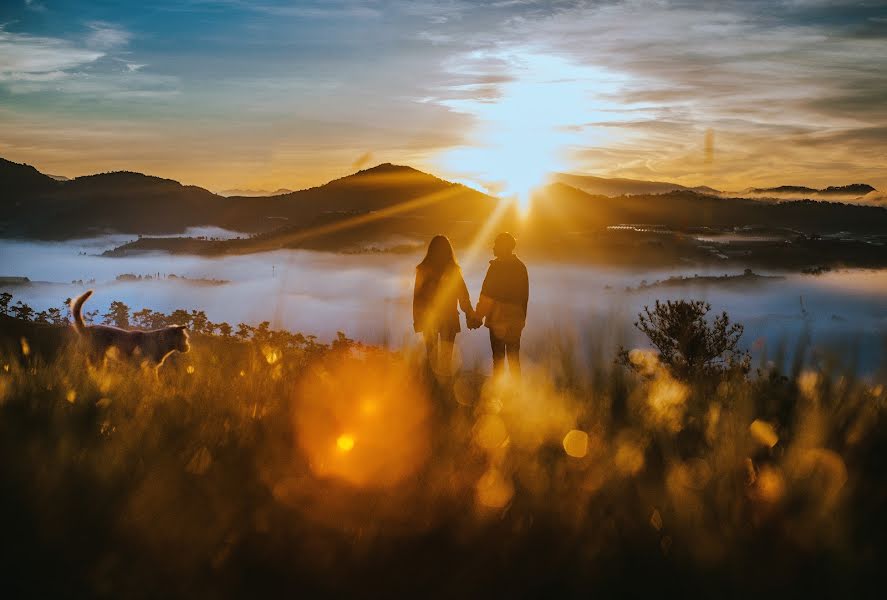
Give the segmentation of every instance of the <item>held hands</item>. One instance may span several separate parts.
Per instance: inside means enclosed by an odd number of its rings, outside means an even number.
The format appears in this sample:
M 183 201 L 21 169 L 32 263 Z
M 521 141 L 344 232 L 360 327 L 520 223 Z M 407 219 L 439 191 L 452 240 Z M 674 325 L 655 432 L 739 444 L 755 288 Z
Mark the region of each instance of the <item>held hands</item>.
M 466 323 L 468 328 L 472 330 L 480 328 L 483 324 L 483 320 L 474 310 L 470 310 L 472 311 L 466 312 Z

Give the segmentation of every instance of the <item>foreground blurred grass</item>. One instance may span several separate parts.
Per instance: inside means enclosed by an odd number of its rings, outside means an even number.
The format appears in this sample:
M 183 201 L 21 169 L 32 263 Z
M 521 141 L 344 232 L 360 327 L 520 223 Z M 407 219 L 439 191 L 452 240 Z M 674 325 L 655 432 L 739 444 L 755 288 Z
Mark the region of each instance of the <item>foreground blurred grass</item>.
M 790 380 L 774 370 L 709 386 L 688 386 L 673 379 L 643 352 L 634 358 L 650 362 L 648 377 L 640 378 L 614 365 L 610 354 L 579 365 L 569 344 L 554 338 L 548 362 L 529 368 L 520 386 L 467 372 L 444 386 L 424 374 L 419 355 L 359 347 L 341 339 L 337 347 L 278 348 L 264 342 L 194 336 L 192 353 L 174 356 L 159 372 L 119 363 L 96 368 L 87 367 L 62 329 L 5 321 L 0 376 L 0 513 L 4 588 L 17 596 L 77 595 L 122 597 L 307 595 L 554 596 L 691 594 L 709 596 L 850 596 L 876 593 L 885 549 L 887 490 L 885 478 L 887 394 L 881 384 L 831 370 L 803 371 Z

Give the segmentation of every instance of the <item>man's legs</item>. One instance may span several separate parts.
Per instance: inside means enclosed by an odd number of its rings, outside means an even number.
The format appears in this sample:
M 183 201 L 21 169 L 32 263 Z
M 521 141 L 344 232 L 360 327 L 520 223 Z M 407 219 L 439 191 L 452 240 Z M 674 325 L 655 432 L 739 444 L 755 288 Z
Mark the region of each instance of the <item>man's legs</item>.
M 520 354 L 520 338 L 517 338 L 516 340 L 505 342 L 505 352 L 507 355 L 509 371 L 512 376 L 519 379 L 521 375 Z
M 438 332 L 431 332 L 425 331 L 423 334 L 426 350 L 426 356 L 427 362 L 432 371 L 436 371 L 438 356 Z
M 504 341 L 495 336 L 492 330 L 490 330 L 490 339 L 493 361 L 493 374 L 498 375 L 502 373 L 504 367 L 506 350 L 506 345 Z

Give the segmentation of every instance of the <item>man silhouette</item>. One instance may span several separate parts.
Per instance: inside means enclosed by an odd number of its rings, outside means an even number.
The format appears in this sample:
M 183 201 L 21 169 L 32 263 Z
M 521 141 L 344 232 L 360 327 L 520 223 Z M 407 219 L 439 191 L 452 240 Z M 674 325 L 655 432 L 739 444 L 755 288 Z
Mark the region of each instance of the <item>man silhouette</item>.
M 477 318 L 484 318 L 484 323 L 489 330 L 494 374 L 502 374 L 507 355 L 509 370 L 513 376 L 520 376 L 520 336 L 525 325 L 529 291 L 528 274 L 525 264 L 513 254 L 517 242 L 510 233 L 504 232 L 496 237 L 493 249 L 495 259 L 491 261 L 482 288 L 476 311 Z

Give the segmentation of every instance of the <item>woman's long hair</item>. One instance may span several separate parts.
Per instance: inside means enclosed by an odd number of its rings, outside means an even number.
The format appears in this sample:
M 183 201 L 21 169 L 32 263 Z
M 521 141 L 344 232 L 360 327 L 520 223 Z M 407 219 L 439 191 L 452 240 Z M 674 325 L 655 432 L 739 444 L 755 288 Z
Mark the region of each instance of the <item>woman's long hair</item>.
M 452 268 L 459 269 L 459 266 L 456 260 L 455 253 L 449 239 L 443 235 L 437 235 L 432 238 L 429 244 L 426 255 L 416 268 L 428 274 L 440 275 Z

